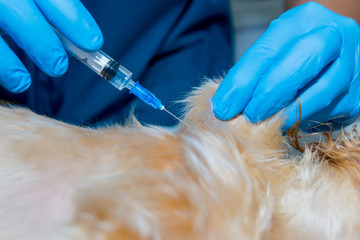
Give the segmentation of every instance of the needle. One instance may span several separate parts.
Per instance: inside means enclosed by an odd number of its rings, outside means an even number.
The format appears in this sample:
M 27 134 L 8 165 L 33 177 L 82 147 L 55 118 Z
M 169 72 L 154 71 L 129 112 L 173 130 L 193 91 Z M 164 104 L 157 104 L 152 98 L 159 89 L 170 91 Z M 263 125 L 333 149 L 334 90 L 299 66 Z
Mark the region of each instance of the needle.
M 169 111 L 164 107 L 160 110 L 164 110 L 173 117 L 179 121 L 183 124 L 187 126 L 188 127 L 190 126 L 179 118 L 177 117 Z

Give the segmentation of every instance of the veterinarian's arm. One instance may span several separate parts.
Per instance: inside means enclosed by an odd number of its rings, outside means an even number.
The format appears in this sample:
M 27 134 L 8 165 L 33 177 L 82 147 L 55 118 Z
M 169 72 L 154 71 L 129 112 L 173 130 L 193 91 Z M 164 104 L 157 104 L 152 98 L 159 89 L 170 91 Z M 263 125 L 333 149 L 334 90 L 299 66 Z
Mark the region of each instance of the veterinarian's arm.
M 68 62 L 67 55 L 59 39 L 47 21 L 47 20 L 74 43 L 83 49 L 88 50 L 95 50 L 101 47 L 103 41 L 102 34 L 95 21 L 79 0 L 0 0 L 0 27 L 21 47 L 37 66 L 47 74 L 51 76 L 58 76 L 62 74 L 67 70 Z M 11 50 L 2 38 L 0 38 L 0 84 L 11 92 L 20 92 L 26 90 L 29 86 L 31 81 L 30 76 L 25 67 L 17 57 Z
M 298 120 L 299 113 L 298 98 L 300 99 L 302 112 L 300 125 L 303 129 L 320 122 L 331 121 L 340 125 L 350 123 L 359 113 L 360 90 L 359 71 L 359 44 L 360 32 L 358 24 L 353 20 L 335 13 L 315 2 L 310 2 L 288 10 L 272 23 L 268 29 L 248 50 L 234 67 L 230 71 L 219 87 L 213 98 L 214 113 L 219 118 L 225 120 L 242 113 L 254 122 L 264 120 L 289 105 L 285 113 L 287 117 L 284 129 L 291 127 Z M 345 14 L 347 1 L 338 2 L 343 5 L 341 12 Z M 330 8 L 335 8 L 335 1 L 328 1 Z M 349 2 L 349 7 L 355 7 L 350 2 L 356 4 L 353 0 Z M 356 13 L 357 7 L 347 12 Z
M 360 21 L 360 0 L 340 0 L 342 1 L 336 0 L 317 0 L 313 2 L 315 2 L 319 3 L 331 10 L 337 13 L 342 15 L 353 19 L 359 23 Z M 305 3 L 310 2 L 309 0 L 285 0 L 285 7 L 286 9 L 290 9 Z

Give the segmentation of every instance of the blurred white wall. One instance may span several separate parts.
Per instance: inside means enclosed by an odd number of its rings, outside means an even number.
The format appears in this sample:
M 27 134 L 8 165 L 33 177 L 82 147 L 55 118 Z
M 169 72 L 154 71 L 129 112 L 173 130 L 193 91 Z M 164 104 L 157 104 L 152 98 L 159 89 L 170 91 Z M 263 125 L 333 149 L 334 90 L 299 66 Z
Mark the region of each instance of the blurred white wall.
M 269 24 L 272 20 L 277 18 L 283 11 L 283 0 L 231 0 L 232 11 L 233 15 L 233 21 L 235 32 L 235 61 L 237 61 L 251 44 L 255 42 L 258 37 L 265 31 Z

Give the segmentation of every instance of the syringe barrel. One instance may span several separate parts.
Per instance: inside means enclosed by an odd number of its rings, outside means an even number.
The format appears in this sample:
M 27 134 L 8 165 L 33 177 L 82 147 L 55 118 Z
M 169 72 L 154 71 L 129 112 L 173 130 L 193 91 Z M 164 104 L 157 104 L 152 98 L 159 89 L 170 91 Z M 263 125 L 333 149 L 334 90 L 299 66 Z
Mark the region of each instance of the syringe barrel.
M 91 52 L 87 52 L 82 50 L 76 46 L 71 42 L 63 35 L 58 31 L 54 28 L 53 28 L 55 32 L 56 32 L 64 47 L 67 51 L 68 52 L 90 68 L 95 72 L 101 76 L 101 72 L 106 65 L 111 61 L 115 61 L 113 59 L 106 54 L 101 51 Z
M 58 35 L 63 45 L 67 51 L 95 72 L 100 76 L 106 79 L 110 83 L 114 86 L 120 90 L 122 90 L 124 87 L 131 88 L 133 83 L 131 79 L 132 73 L 113 59 L 101 50 L 94 52 L 87 52 L 82 50 L 76 46 L 58 31 L 54 28 L 55 31 Z
M 113 59 L 106 54 L 100 50 L 93 52 L 87 52 L 82 50 L 69 41 L 69 40 L 58 31 L 54 27 L 53 29 L 58 35 L 63 45 L 68 52 L 74 56 L 83 63 L 118 89 L 121 90 L 124 88 L 128 88 L 130 90 L 129 93 L 133 94 L 149 105 L 156 109 L 162 110 L 165 109 L 164 106 L 159 99 L 156 98 L 154 94 L 153 94 L 142 86 L 137 81 L 136 83 L 131 79 L 132 73 Z
M 124 67 L 118 63 L 114 61 L 110 61 L 105 67 L 102 71 L 102 76 L 110 83 L 114 86 L 120 90 L 121 90 L 126 87 L 130 90 L 134 84 L 134 83 L 131 78 L 132 74 L 132 72 L 131 72 Z

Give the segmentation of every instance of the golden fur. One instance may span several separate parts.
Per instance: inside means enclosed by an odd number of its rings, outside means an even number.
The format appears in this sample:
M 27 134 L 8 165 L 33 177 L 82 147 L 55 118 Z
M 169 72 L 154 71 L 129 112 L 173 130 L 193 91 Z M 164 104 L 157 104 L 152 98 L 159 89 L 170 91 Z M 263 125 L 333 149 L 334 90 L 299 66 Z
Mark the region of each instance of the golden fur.
M 175 132 L 164 128 L 152 126 L 142 126 L 134 120 L 125 127 L 119 126 L 97 129 L 81 128 L 40 116 L 22 108 L 0 107 L 0 239 L 90 240 L 143 239 L 218 239 L 222 240 L 241 239 L 360 239 L 360 226 L 359 182 L 360 176 L 360 142 L 354 131 L 349 136 L 343 135 L 341 139 L 307 146 L 302 154 L 292 154 L 280 129 L 282 121 L 276 116 L 259 124 L 251 124 L 241 116 L 226 122 L 216 120 L 211 109 L 211 98 L 218 84 L 214 81 L 209 81 L 186 98 L 186 113 L 184 119 L 191 127 L 181 126 Z

